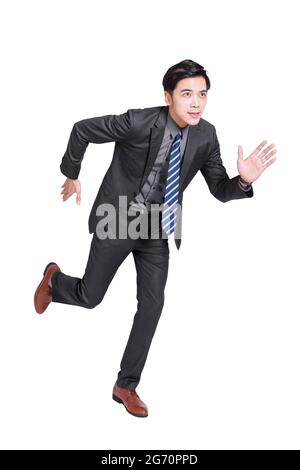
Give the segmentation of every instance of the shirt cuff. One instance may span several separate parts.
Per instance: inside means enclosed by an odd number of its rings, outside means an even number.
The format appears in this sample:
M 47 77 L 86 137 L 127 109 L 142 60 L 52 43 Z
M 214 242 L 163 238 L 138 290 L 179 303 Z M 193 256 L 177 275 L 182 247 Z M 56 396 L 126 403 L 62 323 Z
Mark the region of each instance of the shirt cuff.
M 238 184 L 241 190 L 245 191 L 246 192 L 250 191 L 252 189 L 252 185 L 251 184 L 246 186 L 243 186 L 241 185 L 239 180 L 238 179 Z

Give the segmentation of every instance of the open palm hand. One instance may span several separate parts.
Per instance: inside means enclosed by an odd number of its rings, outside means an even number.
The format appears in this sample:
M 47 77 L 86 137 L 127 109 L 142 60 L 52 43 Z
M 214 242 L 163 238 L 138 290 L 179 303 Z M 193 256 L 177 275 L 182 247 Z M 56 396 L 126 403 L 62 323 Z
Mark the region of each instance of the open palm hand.
M 258 179 L 265 169 L 273 163 L 277 158 L 272 156 L 278 151 L 274 148 L 276 144 L 272 144 L 264 148 L 268 141 L 264 139 L 246 159 L 243 158 L 243 149 L 241 145 L 238 146 L 238 158 L 237 165 L 238 171 L 240 175 L 246 182 L 251 183 Z

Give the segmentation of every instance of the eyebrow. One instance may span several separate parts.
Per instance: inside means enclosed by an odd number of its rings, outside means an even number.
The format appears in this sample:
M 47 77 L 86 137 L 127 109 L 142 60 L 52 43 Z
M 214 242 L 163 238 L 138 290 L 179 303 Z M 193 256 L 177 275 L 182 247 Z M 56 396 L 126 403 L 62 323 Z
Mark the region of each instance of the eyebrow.
M 185 89 L 181 90 L 181 92 L 190 91 L 194 91 L 191 89 Z M 207 92 L 207 89 L 203 89 L 205 90 L 200 90 L 200 92 Z

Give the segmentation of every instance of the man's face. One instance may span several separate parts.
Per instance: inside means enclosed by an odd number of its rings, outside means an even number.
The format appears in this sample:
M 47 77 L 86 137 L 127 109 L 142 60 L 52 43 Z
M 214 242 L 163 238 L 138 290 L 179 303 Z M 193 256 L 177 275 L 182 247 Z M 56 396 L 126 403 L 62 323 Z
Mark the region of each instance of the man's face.
M 187 125 L 195 125 L 199 123 L 207 101 L 207 90 L 205 78 L 200 76 L 182 79 L 178 82 L 171 96 L 168 92 L 164 91 L 166 104 L 169 104 L 169 111 L 171 116 L 180 127 L 184 127 Z

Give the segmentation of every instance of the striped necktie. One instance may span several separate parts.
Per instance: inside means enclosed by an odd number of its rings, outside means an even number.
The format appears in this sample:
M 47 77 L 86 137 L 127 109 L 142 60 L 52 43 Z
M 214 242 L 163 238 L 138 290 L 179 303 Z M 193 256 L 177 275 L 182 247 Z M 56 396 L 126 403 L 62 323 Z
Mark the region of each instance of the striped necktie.
M 172 144 L 170 155 L 164 200 L 162 212 L 162 219 L 161 221 L 162 227 L 168 236 L 175 231 L 176 221 L 176 214 L 179 191 L 180 169 L 180 162 L 181 158 L 180 153 L 180 142 L 182 138 L 182 131 L 177 133 L 174 140 Z

